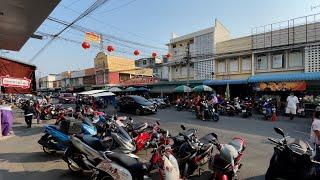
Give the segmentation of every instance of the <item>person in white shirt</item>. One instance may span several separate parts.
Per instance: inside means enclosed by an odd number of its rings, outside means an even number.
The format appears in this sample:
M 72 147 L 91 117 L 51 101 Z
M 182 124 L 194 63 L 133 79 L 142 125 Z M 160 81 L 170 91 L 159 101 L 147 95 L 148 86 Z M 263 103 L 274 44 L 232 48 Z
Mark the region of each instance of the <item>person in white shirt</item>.
M 298 98 L 293 94 L 295 93 L 289 93 L 291 94 L 287 97 L 287 101 L 286 114 L 289 114 L 291 120 L 293 119 L 295 114 L 296 114 L 297 109 L 297 105 L 299 102 Z
M 310 137 L 311 142 L 315 145 L 316 153 L 316 157 L 315 155 L 314 160 L 320 161 L 320 107 L 317 107 L 316 112 L 315 111 L 313 122 L 311 126 Z

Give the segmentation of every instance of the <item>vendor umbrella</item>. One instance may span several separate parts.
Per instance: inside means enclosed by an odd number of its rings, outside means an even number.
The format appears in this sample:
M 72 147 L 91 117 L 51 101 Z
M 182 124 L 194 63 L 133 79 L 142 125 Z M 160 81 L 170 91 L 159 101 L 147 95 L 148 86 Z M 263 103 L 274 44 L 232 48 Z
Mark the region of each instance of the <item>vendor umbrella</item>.
M 134 87 L 129 87 L 125 89 L 125 91 L 130 92 L 136 91 L 138 89 Z
M 124 91 L 118 87 L 112 87 L 107 90 L 110 92 L 119 92 Z
M 135 90 L 137 91 L 148 91 L 150 90 L 144 87 L 140 87 Z
M 194 92 L 210 92 L 214 90 L 210 87 L 205 85 L 197 85 L 199 86 L 195 86 L 193 89 Z
M 190 92 L 193 90 L 189 87 L 184 85 L 180 85 L 182 86 L 179 86 L 175 88 L 175 92 Z

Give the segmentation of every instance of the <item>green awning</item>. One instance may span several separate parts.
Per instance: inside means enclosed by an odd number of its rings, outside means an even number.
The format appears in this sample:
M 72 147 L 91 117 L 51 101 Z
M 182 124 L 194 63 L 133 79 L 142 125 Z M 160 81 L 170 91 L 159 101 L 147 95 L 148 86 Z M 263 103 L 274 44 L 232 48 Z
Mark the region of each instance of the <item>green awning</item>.
M 155 86 L 149 91 L 152 93 L 171 93 L 175 91 L 175 87 L 177 86 L 173 85 L 164 85 L 162 86 Z

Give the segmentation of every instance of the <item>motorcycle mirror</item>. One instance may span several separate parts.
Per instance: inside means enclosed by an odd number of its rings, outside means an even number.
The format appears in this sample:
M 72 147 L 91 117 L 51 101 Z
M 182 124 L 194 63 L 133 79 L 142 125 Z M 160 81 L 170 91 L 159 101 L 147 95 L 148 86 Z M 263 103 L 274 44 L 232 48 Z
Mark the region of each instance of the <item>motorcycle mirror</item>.
M 183 125 L 180 126 L 182 130 L 186 130 L 186 127 Z
M 210 134 L 216 139 L 218 139 L 218 138 L 217 134 L 213 133 Z
M 156 122 L 159 127 L 160 124 L 157 120 Z
M 274 129 L 276 133 L 281 135 L 281 136 L 285 137 L 284 131 L 280 128 L 276 127 Z

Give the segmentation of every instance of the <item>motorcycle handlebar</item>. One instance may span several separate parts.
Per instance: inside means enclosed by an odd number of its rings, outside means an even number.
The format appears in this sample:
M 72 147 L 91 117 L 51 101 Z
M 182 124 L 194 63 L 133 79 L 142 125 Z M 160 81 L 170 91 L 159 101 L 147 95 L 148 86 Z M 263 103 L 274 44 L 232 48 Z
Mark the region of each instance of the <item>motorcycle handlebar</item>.
M 280 145 L 282 144 L 278 141 L 272 138 L 268 137 L 268 140 L 278 145 Z

